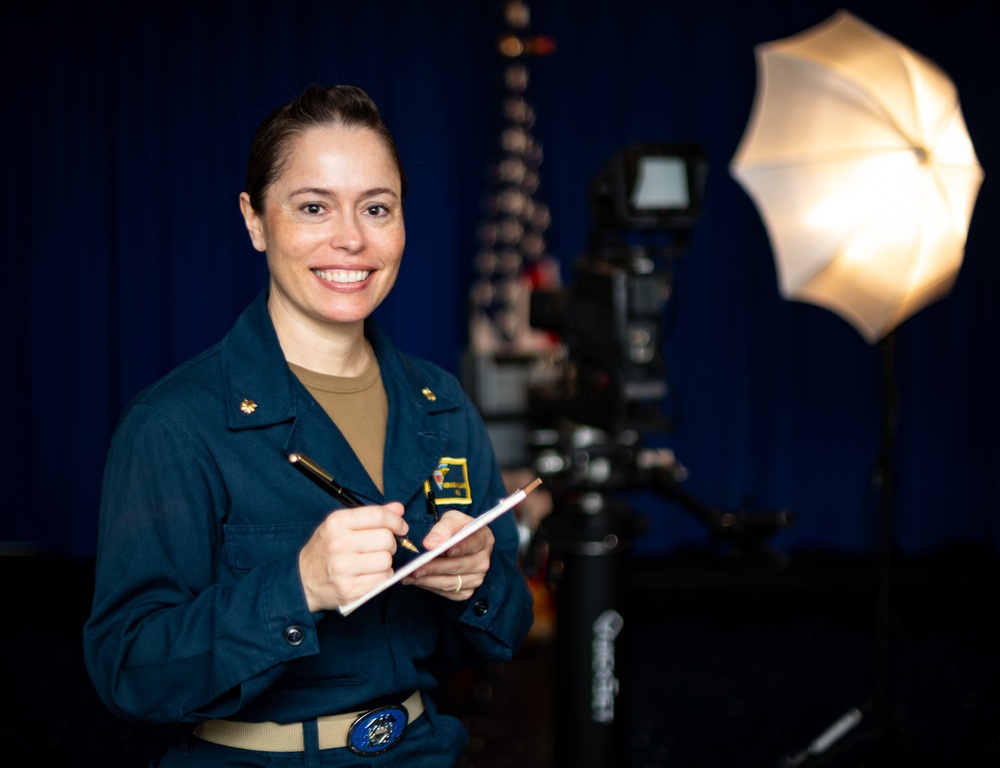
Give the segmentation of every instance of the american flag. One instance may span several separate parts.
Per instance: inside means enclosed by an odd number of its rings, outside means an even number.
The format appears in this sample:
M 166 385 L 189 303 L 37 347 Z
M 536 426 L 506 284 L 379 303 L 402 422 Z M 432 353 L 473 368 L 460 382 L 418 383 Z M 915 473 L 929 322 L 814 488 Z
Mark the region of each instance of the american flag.
M 503 4 L 504 30 L 499 38 L 498 49 L 504 61 L 501 106 L 501 125 L 496 155 L 486 172 L 487 187 L 482 198 L 482 216 L 476 231 L 478 246 L 475 256 L 475 275 L 472 291 L 472 330 L 470 344 L 478 353 L 530 351 L 551 342 L 546 334 L 533 330 L 528 323 L 527 310 L 531 289 L 535 287 L 555 288 L 560 282 L 558 262 L 547 253 L 545 234 L 550 224 L 549 208 L 539 195 L 542 148 L 533 136 L 536 114 L 527 97 L 530 80 L 528 61 L 531 57 L 553 53 L 555 44 L 550 37 L 528 34 L 530 15 L 526 3 L 520 0 L 510 0 Z

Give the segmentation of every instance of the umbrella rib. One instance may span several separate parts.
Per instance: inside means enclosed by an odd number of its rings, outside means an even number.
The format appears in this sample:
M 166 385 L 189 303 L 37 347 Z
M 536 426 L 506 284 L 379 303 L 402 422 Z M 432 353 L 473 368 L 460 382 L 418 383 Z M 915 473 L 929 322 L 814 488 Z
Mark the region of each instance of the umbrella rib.
M 913 60 L 912 53 L 901 44 L 892 48 L 892 54 L 899 63 L 905 74 L 907 88 L 910 96 L 910 103 L 913 107 L 913 121 L 920 139 L 915 136 L 911 136 L 879 103 L 879 107 L 885 113 L 888 121 L 906 140 L 910 142 L 914 150 L 930 151 L 940 133 L 941 126 L 949 123 L 960 110 L 960 104 L 957 97 L 957 92 L 949 108 L 933 126 L 934 140 L 929 140 L 930 128 L 922 122 L 917 125 L 923 114 L 917 106 L 919 100 L 918 91 L 914 83 L 913 69 L 910 65 Z
M 911 68 L 908 64 L 908 58 L 905 50 L 900 44 L 891 47 L 892 54 L 902 68 L 905 75 L 906 84 L 910 98 L 909 102 L 913 111 L 913 122 L 916 126 L 918 135 L 925 136 L 925 126 L 916 124 L 921 113 L 916 107 L 918 99 Z M 884 111 L 890 124 L 904 137 L 908 140 L 914 149 L 924 148 L 923 142 L 918 142 L 915 137 L 910 135 L 884 108 L 882 104 L 878 106 Z
M 831 163 L 842 163 L 847 161 L 883 157 L 889 151 L 904 152 L 911 152 L 911 149 L 858 148 L 826 150 L 820 157 L 817 150 L 811 150 L 809 155 L 802 155 L 790 156 L 761 163 L 754 163 L 745 167 L 753 171 L 779 170 L 791 167 L 800 168 L 804 166 L 813 166 Z
M 874 97 L 867 89 L 864 83 L 858 81 L 852 73 L 832 62 L 822 64 L 813 60 L 781 52 L 776 52 L 772 55 L 796 60 L 799 64 L 812 67 L 818 70 L 826 70 L 837 73 L 843 82 L 865 98 L 892 129 L 910 145 L 911 150 L 927 149 L 926 143 L 917 138 L 926 135 L 926 126 L 922 125 L 916 126 L 918 132 L 916 136 L 898 121 L 882 101 Z M 905 75 L 906 88 L 910 97 L 910 104 L 915 105 L 918 100 L 912 70 L 907 63 L 906 51 L 896 45 L 891 52 L 893 57 L 897 60 Z M 959 107 L 957 100 L 952 104 L 948 114 L 952 116 Z M 921 113 L 914 107 L 913 123 L 916 123 Z

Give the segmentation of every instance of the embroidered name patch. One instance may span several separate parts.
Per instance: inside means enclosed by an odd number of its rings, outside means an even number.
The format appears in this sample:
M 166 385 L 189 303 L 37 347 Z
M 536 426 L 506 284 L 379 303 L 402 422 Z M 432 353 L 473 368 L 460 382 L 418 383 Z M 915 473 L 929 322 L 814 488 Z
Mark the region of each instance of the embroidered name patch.
M 472 505 L 472 497 L 467 468 L 467 460 L 463 458 L 442 457 L 431 478 L 424 483 L 425 493 L 432 493 L 437 504 L 466 505 Z

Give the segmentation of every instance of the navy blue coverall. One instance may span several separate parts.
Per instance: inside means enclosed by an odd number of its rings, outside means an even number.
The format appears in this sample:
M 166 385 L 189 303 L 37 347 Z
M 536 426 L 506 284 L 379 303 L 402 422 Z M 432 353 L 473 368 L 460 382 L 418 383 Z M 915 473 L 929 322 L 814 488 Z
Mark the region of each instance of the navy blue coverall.
M 505 514 L 491 525 L 496 541 L 487 578 L 468 601 L 457 602 L 399 583 L 346 617 L 336 612 L 309 613 L 298 571 L 298 553 L 317 525 L 338 503 L 303 476 L 286 459 L 293 451 L 307 454 L 364 502 L 402 501 L 411 540 L 419 544 L 435 521 L 427 509 L 424 485 L 444 457 L 465 460 L 472 499 L 462 511 L 475 517 L 507 494 L 484 425 L 455 378 L 434 365 L 400 352 L 369 318 L 365 331 L 378 359 L 389 405 L 383 494 L 379 492 L 343 436 L 287 366 L 267 311 L 265 291 L 248 307 L 222 342 L 180 367 L 135 398 L 126 409 L 113 438 L 104 478 L 94 604 L 83 635 L 86 664 L 101 699 L 119 717 L 150 722 L 195 722 L 212 718 L 289 723 L 362 708 L 436 686 L 434 668 L 492 664 L 511 659 L 532 623 L 532 598 L 516 562 L 518 540 L 514 518 Z M 466 738 L 459 724 L 436 713 L 430 701 L 427 714 L 411 724 L 400 744 L 377 758 L 351 756 L 347 749 L 325 750 L 322 765 L 394 765 L 408 753 L 428 755 L 427 766 L 449 764 L 432 754 L 459 754 Z M 227 763 L 226 752 L 239 752 L 240 764 L 269 765 L 269 757 L 192 740 L 216 764 Z

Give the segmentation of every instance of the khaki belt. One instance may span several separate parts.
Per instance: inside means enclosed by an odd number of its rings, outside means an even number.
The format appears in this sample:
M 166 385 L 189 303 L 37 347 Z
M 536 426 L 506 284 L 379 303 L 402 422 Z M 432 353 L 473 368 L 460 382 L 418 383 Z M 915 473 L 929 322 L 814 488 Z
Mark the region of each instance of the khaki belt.
M 199 723 L 193 732 L 196 737 L 220 745 L 255 751 L 278 752 L 304 752 L 303 723 L 280 724 L 275 722 L 248 722 L 220 719 Z M 350 728 L 360 718 L 373 710 L 362 710 L 317 718 L 320 750 L 347 746 Z M 416 691 L 403 702 L 408 714 L 407 723 L 412 722 L 425 712 L 421 691 Z

